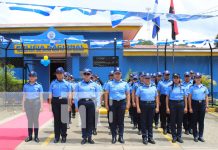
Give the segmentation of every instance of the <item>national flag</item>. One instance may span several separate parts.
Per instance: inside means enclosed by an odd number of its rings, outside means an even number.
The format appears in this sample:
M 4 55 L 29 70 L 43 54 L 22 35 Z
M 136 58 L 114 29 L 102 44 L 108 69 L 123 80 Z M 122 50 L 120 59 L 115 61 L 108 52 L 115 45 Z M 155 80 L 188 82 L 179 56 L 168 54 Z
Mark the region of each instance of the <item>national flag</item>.
M 155 17 L 157 18 L 152 19 L 153 23 L 154 23 L 152 35 L 152 38 L 155 38 L 157 35 L 160 29 L 160 17 Z M 155 14 L 157 11 L 158 4 L 158 0 L 155 0 L 154 11 Z
M 172 39 L 175 40 L 176 39 L 176 35 L 180 34 L 179 33 L 178 30 L 178 26 L 176 21 L 174 20 L 168 20 L 171 22 L 172 30 Z M 171 0 L 170 6 L 169 13 L 174 14 L 175 14 L 174 5 L 173 0 Z

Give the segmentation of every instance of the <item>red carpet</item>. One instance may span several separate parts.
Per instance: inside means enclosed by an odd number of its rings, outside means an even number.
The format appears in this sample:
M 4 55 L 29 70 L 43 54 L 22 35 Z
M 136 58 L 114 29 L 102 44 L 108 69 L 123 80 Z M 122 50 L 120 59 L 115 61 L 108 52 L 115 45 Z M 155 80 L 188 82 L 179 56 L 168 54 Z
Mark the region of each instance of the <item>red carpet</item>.
M 13 150 L 26 138 L 28 134 L 27 129 L 27 119 L 25 114 L 23 115 L 18 117 L 14 119 L 0 125 L 0 150 Z M 49 113 L 48 104 L 44 104 L 44 111 L 40 113 L 39 120 L 39 126 L 41 126 L 53 117 L 52 113 L 50 111 Z

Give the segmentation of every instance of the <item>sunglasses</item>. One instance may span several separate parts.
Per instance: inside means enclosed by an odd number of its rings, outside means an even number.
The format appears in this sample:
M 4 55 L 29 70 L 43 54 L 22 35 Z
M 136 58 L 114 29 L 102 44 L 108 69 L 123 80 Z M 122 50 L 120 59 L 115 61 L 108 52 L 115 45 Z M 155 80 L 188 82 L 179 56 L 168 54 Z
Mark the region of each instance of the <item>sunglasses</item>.
M 92 75 L 89 73 L 84 73 L 83 75 L 88 76 Z

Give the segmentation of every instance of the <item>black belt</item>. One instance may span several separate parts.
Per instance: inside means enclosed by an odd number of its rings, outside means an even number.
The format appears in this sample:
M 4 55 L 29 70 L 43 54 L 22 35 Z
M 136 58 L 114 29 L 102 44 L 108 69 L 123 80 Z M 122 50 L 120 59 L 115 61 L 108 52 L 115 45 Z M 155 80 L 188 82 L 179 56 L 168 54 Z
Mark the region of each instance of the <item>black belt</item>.
M 67 99 L 67 97 L 52 97 L 52 99 L 58 100 Z
M 140 100 L 140 103 L 150 104 L 154 104 L 156 102 L 154 101 L 146 101 Z
M 185 101 L 183 100 L 170 100 L 170 102 L 180 103 Z
M 196 100 L 192 99 L 193 102 L 201 103 L 206 101 L 204 100 Z
M 83 98 L 79 100 L 86 101 L 93 101 L 93 99 L 87 98 Z
M 127 100 L 125 99 L 117 100 L 113 99 L 111 100 L 114 101 L 121 102 Z

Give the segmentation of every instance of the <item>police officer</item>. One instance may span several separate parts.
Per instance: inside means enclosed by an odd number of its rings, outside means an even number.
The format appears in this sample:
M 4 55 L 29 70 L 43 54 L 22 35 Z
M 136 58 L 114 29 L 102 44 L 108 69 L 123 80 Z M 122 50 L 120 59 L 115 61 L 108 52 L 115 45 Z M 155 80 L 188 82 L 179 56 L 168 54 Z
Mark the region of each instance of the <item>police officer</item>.
M 115 144 L 117 140 L 117 127 L 119 130 L 119 137 L 118 141 L 121 143 L 125 143 L 124 138 L 123 140 L 124 126 L 124 122 L 125 110 L 130 108 L 130 98 L 129 87 L 128 83 L 122 80 L 121 78 L 122 74 L 120 68 L 116 67 L 114 69 L 114 80 L 109 82 L 106 86 L 105 99 L 106 108 L 110 111 L 109 118 L 111 122 L 112 142 L 112 144 Z M 108 93 L 109 95 L 109 107 L 108 104 Z
M 185 134 L 190 135 L 188 134 L 192 134 L 192 130 L 191 121 L 192 123 L 191 119 L 191 115 L 189 111 L 188 112 L 184 114 L 183 121 L 183 125 L 185 130 Z M 192 82 L 190 81 L 191 77 L 190 79 L 190 74 L 189 72 L 185 72 L 184 75 L 184 80 L 182 84 L 186 89 L 187 93 L 188 94 L 190 86 L 192 86 Z
M 110 72 L 108 76 L 109 77 L 109 80 L 104 83 L 104 85 L 103 85 L 103 89 L 105 91 L 106 89 L 105 89 L 107 84 L 114 79 L 114 72 L 113 71 L 110 71 Z M 108 124 L 109 124 L 109 127 L 108 127 L 110 129 L 111 128 L 111 124 L 109 119 L 109 111 L 107 111 Z M 109 135 L 111 135 L 111 131 L 109 131 Z M 109 101 L 108 101 L 108 106 L 109 106 Z M 106 95 L 104 94 L 104 98 Z M 106 104 L 105 104 L 106 107 Z M 105 101 L 104 102 L 105 103 Z M 108 95 L 107 95 L 108 96 Z M 108 98 L 109 98 L 109 97 Z
M 160 116 L 160 113 L 159 112 L 155 112 L 154 121 L 155 125 L 155 129 L 158 129 L 159 120 Z M 161 82 L 162 78 L 162 73 L 161 72 L 157 72 L 156 75 L 155 83 L 154 81 L 156 88 L 157 86 L 160 80 Z
M 180 75 L 176 73 L 174 74 L 173 75 L 173 82 L 171 86 L 169 86 L 167 91 L 166 92 L 166 111 L 169 115 L 170 113 L 170 121 L 172 136 L 172 143 L 175 143 L 177 140 L 179 143 L 183 143 L 182 136 L 182 125 L 184 112 L 187 113 L 187 101 L 186 88 L 180 84 Z
M 139 81 L 138 81 L 133 84 L 132 93 L 132 101 L 134 109 L 133 110 L 133 121 L 134 125 L 133 129 L 136 129 L 138 126 L 138 135 L 141 135 L 141 128 L 140 117 L 140 113 L 137 112 L 136 103 L 136 96 L 135 94 L 137 90 L 137 88 L 141 86 L 142 84 L 143 86 L 143 80 L 144 72 L 140 72 L 139 75 Z
M 142 130 L 142 134 L 143 144 L 148 144 L 148 142 L 152 144 L 155 144 L 155 142 L 153 138 L 153 127 L 152 127 L 155 111 L 158 112 L 159 110 L 159 103 L 158 94 L 157 90 L 155 86 L 151 84 L 151 77 L 149 73 L 146 73 L 143 77 L 143 85 L 139 87 L 138 88 L 136 92 L 136 98 L 137 112 L 140 113 L 141 126 Z M 155 103 L 156 101 L 156 105 Z M 156 106 L 156 110 L 155 108 Z
M 71 87 L 69 83 L 65 80 L 64 79 L 64 69 L 61 67 L 60 67 L 56 69 L 56 78 L 58 78 L 51 82 L 49 89 L 49 102 L 52 106 L 52 110 L 54 118 L 54 132 L 55 134 L 54 143 L 58 143 L 61 135 L 62 138 L 61 143 L 66 143 L 67 131 L 67 123 L 69 123 L 69 111 L 71 107 L 71 99 L 72 101 L 71 94 Z
M 170 120 L 169 116 L 166 112 L 166 92 L 168 88 L 172 83 L 172 81 L 170 79 L 170 73 L 167 69 L 165 72 L 164 70 L 164 79 L 158 83 L 157 89 L 159 93 L 160 99 L 160 116 L 161 126 L 163 129 L 163 134 L 171 133 L 170 128 Z
M 191 80 L 190 80 L 192 83 L 193 84 L 195 76 L 195 73 L 192 69 L 190 72 L 190 76 Z
M 43 89 L 41 84 L 37 83 L 37 74 L 35 71 L 31 71 L 29 74 L 29 82 L 24 85 L 23 90 L 23 111 L 25 111 L 27 116 L 28 122 L 28 136 L 25 140 L 25 142 L 27 142 L 32 141 L 32 137 L 33 129 L 34 127 L 34 135 L 35 133 L 34 141 L 38 143 L 39 141 L 38 135 L 39 125 L 38 119 L 40 110 L 40 108 L 42 112 L 43 108 Z
M 93 144 L 95 143 L 92 138 L 92 133 L 95 127 L 95 111 L 99 111 L 100 105 L 100 99 L 101 93 L 99 89 L 99 87 L 95 81 L 94 83 L 91 79 L 92 72 L 91 69 L 84 69 L 83 74 L 83 80 L 76 85 L 74 94 L 74 98 L 76 109 L 77 111 L 79 107 L 79 112 L 81 120 L 82 135 L 82 139 L 81 143 L 82 145 L 87 143 Z
M 208 112 L 209 107 L 208 106 L 208 96 L 209 92 L 207 88 L 201 82 L 202 78 L 201 80 L 202 75 L 200 73 L 196 73 L 195 76 L 195 83 L 194 85 L 190 87 L 189 94 L 189 108 L 190 113 L 194 113 L 192 115 L 193 127 L 193 131 L 194 141 L 197 142 L 198 142 L 198 140 L 202 142 L 206 142 L 205 141 L 203 137 L 204 125 L 205 112 Z M 199 127 L 198 131 L 197 129 L 197 124 Z

